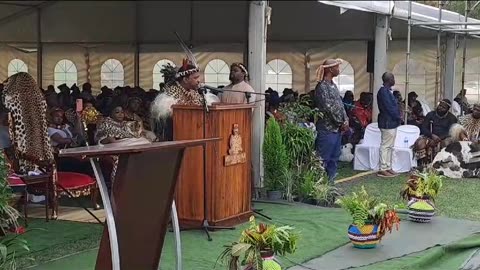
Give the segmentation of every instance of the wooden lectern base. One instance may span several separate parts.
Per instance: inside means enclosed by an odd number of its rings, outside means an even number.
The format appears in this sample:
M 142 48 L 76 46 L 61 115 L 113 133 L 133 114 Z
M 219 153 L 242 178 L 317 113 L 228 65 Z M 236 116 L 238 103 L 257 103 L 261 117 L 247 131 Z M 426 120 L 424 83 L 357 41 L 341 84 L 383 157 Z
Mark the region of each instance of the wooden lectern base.
M 92 146 L 66 150 L 60 152 L 60 156 L 74 156 L 91 158 L 101 191 L 107 217 L 107 222 L 105 226 L 99 249 L 96 265 L 97 270 L 143 269 L 148 270 L 157 270 L 160 262 L 160 258 L 169 219 L 177 180 L 184 153 L 186 147 L 197 146 L 216 139 L 207 139 L 204 140 L 169 142 L 131 146 Z M 119 155 L 119 162 L 117 172 L 112 188 L 111 205 L 107 194 L 103 177 L 99 171 L 98 161 L 94 158 L 107 155 Z

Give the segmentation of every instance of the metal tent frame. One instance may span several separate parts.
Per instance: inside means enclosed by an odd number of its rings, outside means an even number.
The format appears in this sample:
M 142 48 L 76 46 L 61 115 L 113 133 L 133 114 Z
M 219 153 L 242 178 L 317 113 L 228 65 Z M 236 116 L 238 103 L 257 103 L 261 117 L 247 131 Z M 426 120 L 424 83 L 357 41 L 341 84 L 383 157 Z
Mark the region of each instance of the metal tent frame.
M 464 89 L 465 79 L 466 54 L 468 37 L 480 38 L 480 27 L 472 28 L 468 28 L 468 26 L 480 26 L 480 22 L 468 22 L 470 12 L 480 5 L 480 1 L 477 1 L 470 9 L 468 0 L 464 0 L 465 5 L 464 22 L 442 22 L 442 14 L 444 6 L 447 1 L 439 0 L 439 9 L 438 22 L 412 22 L 412 1 L 408 0 L 408 25 L 407 40 L 406 63 L 405 92 L 405 98 L 407 98 L 409 91 L 409 69 L 411 49 L 411 30 L 412 26 L 419 26 L 437 31 L 437 51 L 435 93 L 435 104 L 438 102 L 438 93 L 442 93 L 443 88 L 440 83 L 440 79 L 442 76 L 442 70 L 440 69 L 441 61 L 440 62 L 441 54 L 441 41 L 442 33 L 447 33 L 460 34 L 464 35 L 462 65 L 462 89 Z M 452 26 L 459 26 L 464 28 L 449 28 Z M 405 102 L 405 111 L 407 110 L 408 102 Z M 407 114 L 404 117 L 405 124 L 407 121 Z

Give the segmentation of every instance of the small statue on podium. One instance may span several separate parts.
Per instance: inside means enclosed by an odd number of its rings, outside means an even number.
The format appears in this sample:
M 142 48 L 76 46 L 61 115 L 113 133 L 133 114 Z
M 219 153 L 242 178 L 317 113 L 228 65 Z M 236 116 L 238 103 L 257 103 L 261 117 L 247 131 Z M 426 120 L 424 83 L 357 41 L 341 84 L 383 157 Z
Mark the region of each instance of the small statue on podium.
M 234 123 L 233 127 L 233 131 L 231 137 L 230 135 L 229 143 L 229 147 L 228 154 L 225 158 L 225 166 L 229 166 L 246 162 L 246 154 L 243 150 L 242 145 L 242 138 L 240 134 L 239 133 L 239 125 Z

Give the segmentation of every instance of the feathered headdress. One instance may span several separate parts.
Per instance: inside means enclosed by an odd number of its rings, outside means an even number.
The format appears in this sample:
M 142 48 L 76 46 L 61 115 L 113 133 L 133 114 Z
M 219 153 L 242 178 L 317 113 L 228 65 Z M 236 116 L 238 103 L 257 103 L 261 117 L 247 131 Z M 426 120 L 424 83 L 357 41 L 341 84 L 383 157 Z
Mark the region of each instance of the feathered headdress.
M 177 70 L 169 63 L 165 64 L 167 65 L 163 65 L 161 70 L 159 71 L 162 73 L 164 80 L 165 84 L 174 83 L 177 75 Z
M 174 77 L 178 78 L 187 76 L 200 71 L 199 70 L 199 69 L 196 59 L 193 54 L 177 32 L 174 32 L 180 45 L 184 51 L 187 57 L 187 58 L 183 60 L 182 65 L 177 72 L 176 76 Z

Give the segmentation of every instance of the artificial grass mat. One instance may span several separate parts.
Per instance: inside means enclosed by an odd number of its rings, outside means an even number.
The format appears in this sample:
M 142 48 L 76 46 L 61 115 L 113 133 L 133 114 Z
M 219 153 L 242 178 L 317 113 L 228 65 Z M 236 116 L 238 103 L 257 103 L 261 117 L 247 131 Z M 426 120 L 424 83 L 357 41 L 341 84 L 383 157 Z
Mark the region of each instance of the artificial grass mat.
M 466 260 L 470 257 L 472 253 L 480 247 L 480 233 L 475 233 L 468 237 L 458 241 L 442 246 L 436 246 L 421 252 L 413 253 L 403 257 L 385 261 L 361 267 L 354 269 L 365 270 L 388 270 L 392 269 L 405 270 L 425 270 L 445 270 L 460 269 Z
M 480 221 L 480 200 L 475 199 L 480 193 L 480 179 L 453 179 L 445 178 L 443 182 L 443 186 L 436 200 L 436 215 L 446 216 L 452 218 L 464 219 L 476 221 Z M 361 186 L 364 185 L 368 193 L 376 197 L 382 201 L 405 206 L 406 202 L 401 199 L 399 195 L 401 188 L 407 182 L 408 174 L 402 174 L 393 178 L 381 178 L 374 174 L 368 176 L 360 177 L 352 181 L 340 183 L 336 185 L 346 193 L 360 190 Z
M 65 256 L 80 251 L 97 247 L 103 229 L 101 225 L 66 221 L 54 220 L 47 222 L 43 219 L 30 219 L 26 234 L 19 236 L 27 241 L 31 252 L 27 253 L 23 251 L 17 254 L 17 260 L 18 268 L 22 269 L 35 264 L 40 264 L 53 259 Z
M 315 258 L 329 251 L 337 248 L 349 242 L 346 232 L 351 219 L 349 215 L 341 209 L 329 208 L 323 208 L 301 204 L 281 204 L 255 203 L 255 208 L 263 209 L 262 213 L 274 219 L 270 222 L 257 215 L 257 222 L 272 223 L 279 225 L 291 225 L 298 229 L 301 235 L 296 253 L 280 259 L 282 266 L 287 267 Z M 181 231 L 183 263 L 184 269 L 207 270 L 214 269 L 215 263 L 225 244 L 238 240 L 241 230 L 248 227 L 248 223 L 239 226 L 234 230 L 224 230 L 212 232 L 213 241 L 207 241 L 205 233 L 201 231 Z M 62 258 L 66 254 L 57 254 L 54 248 L 51 253 L 46 250 L 41 256 L 39 265 L 33 268 L 37 270 L 72 269 L 79 270 L 94 269 L 97 249 Z M 61 227 L 66 222 L 56 221 L 59 227 L 52 228 L 47 225 L 43 226 L 49 229 L 41 240 L 45 241 L 50 238 L 47 234 L 62 238 L 64 238 L 63 243 L 59 241 L 52 243 L 52 247 L 56 246 L 68 250 L 72 253 L 91 249 L 91 236 L 83 240 L 74 232 L 64 230 L 72 226 Z M 173 233 L 168 232 L 165 240 L 160 269 L 173 270 L 175 266 L 174 245 Z M 96 247 L 100 238 L 100 226 L 92 224 L 79 224 L 85 227 L 84 231 L 99 231 L 96 235 Z M 32 246 L 37 239 L 28 233 L 24 235 Z M 51 259 L 61 258 L 61 259 L 45 263 L 46 258 Z M 225 269 L 220 261 L 217 269 Z M 85 244 L 78 243 L 84 241 L 88 242 Z

